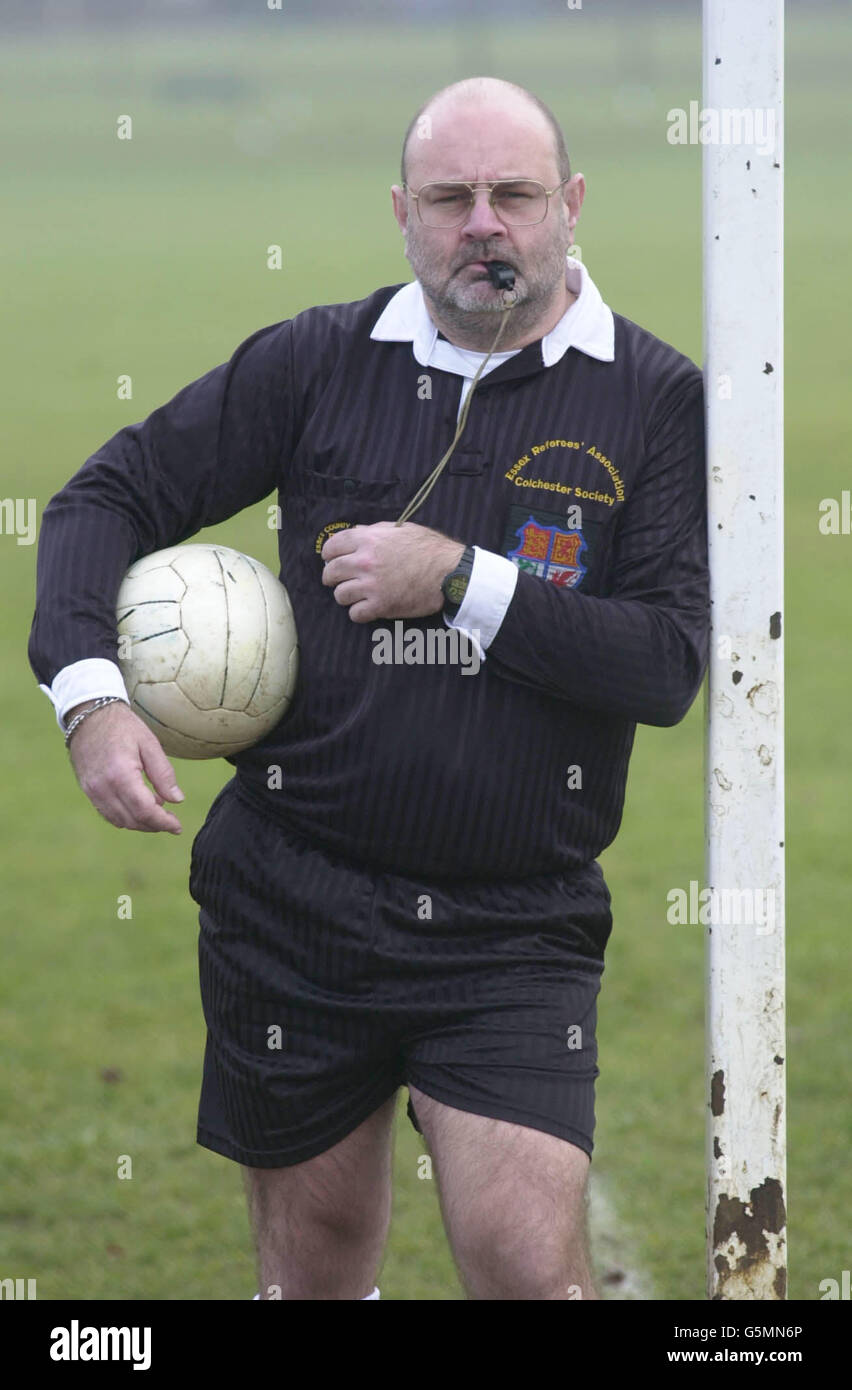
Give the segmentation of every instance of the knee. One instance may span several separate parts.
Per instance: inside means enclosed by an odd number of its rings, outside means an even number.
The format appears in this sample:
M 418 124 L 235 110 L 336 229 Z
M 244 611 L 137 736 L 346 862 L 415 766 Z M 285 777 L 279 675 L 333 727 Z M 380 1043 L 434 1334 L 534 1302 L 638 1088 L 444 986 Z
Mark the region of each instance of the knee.
M 251 1207 L 256 1236 L 260 1244 L 317 1251 L 357 1250 L 371 1245 L 385 1234 L 390 1218 L 390 1193 L 380 1188 L 363 1194 L 357 1191 L 346 1193 L 338 1186 L 303 1179 L 274 1185 L 256 1184 Z
M 387 1221 L 384 1211 L 378 1211 L 371 1203 L 350 1209 L 337 1206 L 302 1208 L 294 1224 L 301 1227 L 301 1234 L 308 1242 L 345 1249 L 358 1249 L 367 1246 L 384 1235 Z
M 318 1240 L 345 1248 L 358 1248 L 369 1245 L 386 1234 L 391 1212 L 391 1195 L 389 1187 L 379 1183 L 367 1190 L 356 1183 L 351 1191 L 343 1191 L 338 1187 L 330 1191 L 324 1184 L 310 1185 L 301 1191 L 293 1214 L 295 1222 L 302 1226 L 304 1233 L 311 1231 Z
M 489 1219 L 480 1218 L 456 1231 L 455 1253 L 462 1280 L 470 1296 L 476 1299 L 546 1301 L 596 1299 L 583 1232 L 525 1229 L 492 1212 Z

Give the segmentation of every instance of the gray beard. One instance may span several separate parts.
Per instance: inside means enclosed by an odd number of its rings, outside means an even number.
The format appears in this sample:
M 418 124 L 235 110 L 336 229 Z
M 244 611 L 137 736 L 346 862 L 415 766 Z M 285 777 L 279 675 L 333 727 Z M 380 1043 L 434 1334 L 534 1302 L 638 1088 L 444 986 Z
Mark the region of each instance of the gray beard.
M 474 310 L 462 308 L 452 300 L 443 296 L 438 298 L 423 285 L 422 288 L 431 314 L 442 331 L 449 330 L 464 338 L 466 347 L 475 344 L 474 350 L 488 351 L 495 337 L 502 312 L 513 301 L 511 292 L 502 296 L 508 303 L 501 303 L 496 297 L 493 305 Z M 546 299 L 542 296 L 523 298 L 514 303 L 498 346 L 499 351 L 509 350 L 514 342 L 528 334 L 542 314 L 552 296 L 552 292 Z
M 463 337 L 465 347 L 486 351 L 491 347 L 499 325 L 501 312 L 507 307 L 504 300 L 513 305 L 498 347 L 499 351 L 511 349 L 512 345 L 529 334 L 554 300 L 565 277 L 566 247 L 554 247 L 543 264 L 539 263 L 533 284 L 529 285 L 522 274 L 518 274 L 514 293 L 494 294 L 492 302 L 474 307 L 464 307 L 451 291 L 448 295 L 443 287 L 430 282 L 428 258 L 422 256 L 414 238 L 407 245 L 408 258 L 421 285 L 429 310 L 439 329 Z M 500 253 L 485 247 L 481 255 L 486 259 Z M 459 286 L 457 294 L 467 298 L 469 288 Z M 477 259 L 473 246 L 470 251 L 470 259 Z

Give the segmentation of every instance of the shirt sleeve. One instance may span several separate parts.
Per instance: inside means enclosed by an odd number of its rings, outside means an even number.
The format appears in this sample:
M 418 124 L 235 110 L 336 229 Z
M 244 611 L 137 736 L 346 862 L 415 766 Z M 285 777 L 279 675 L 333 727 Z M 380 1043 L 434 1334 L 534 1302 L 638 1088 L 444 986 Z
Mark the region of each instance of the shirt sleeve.
M 87 662 L 112 663 L 118 675 L 115 601 L 123 576 L 134 559 L 181 542 L 267 496 L 280 482 L 282 459 L 289 457 L 293 428 L 293 389 L 291 320 L 259 330 L 239 346 L 229 361 L 209 371 L 140 423 L 126 426 L 103 445 L 50 501 L 43 514 L 38 546 L 36 606 L 28 646 L 29 662 L 42 688 L 51 687 L 58 672 L 64 677 L 51 695 L 62 728 L 58 699 L 68 708 L 66 684 L 77 702 L 95 693 L 73 683 L 95 671 L 97 685 L 103 685 L 106 667 L 79 666 Z
M 518 681 L 590 710 L 656 726 L 670 726 L 682 720 L 700 688 L 707 662 L 710 624 L 707 536 L 703 381 L 695 376 L 660 413 L 646 445 L 645 462 L 636 486 L 624 504 L 614 541 L 612 585 L 605 598 L 559 588 L 536 575 L 520 572 L 514 594 L 489 649 L 489 667 L 507 679 Z
M 452 620 L 444 616 L 445 625 L 466 631 L 476 643 L 481 657 L 490 645 L 499 629 L 514 593 L 519 571 L 511 560 L 474 545 L 474 561 L 466 593 L 457 613 Z
M 42 683 L 39 687 L 53 704 L 59 729 L 65 732 L 67 712 L 77 705 L 89 700 L 109 695 L 117 697 L 130 704 L 120 667 L 115 663 L 101 659 L 85 659 L 62 668 L 56 675 L 51 686 Z

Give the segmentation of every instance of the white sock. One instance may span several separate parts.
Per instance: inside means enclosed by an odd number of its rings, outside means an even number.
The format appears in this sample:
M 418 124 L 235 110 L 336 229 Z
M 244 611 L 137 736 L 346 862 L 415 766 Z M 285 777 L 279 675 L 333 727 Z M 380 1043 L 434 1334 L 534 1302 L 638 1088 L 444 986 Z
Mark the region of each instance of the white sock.
M 374 1287 L 373 1292 L 369 1295 L 365 1296 L 361 1301 L 380 1300 L 380 1291 L 378 1287 Z M 260 1300 L 260 1294 L 256 1293 L 253 1297 L 253 1301 Z

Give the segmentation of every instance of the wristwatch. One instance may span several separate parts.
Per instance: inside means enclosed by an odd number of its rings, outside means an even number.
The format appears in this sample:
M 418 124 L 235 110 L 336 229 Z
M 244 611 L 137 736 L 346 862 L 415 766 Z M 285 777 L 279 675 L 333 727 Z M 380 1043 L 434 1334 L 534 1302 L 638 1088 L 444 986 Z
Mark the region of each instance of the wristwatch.
M 444 598 L 443 614 L 450 619 L 456 618 L 466 594 L 473 568 L 475 553 L 473 545 L 468 545 L 464 551 L 457 566 L 444 577 L 441 586 Z

